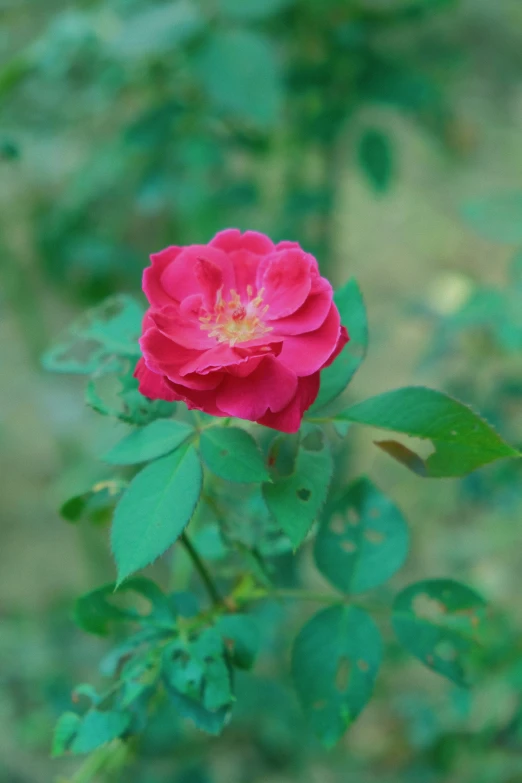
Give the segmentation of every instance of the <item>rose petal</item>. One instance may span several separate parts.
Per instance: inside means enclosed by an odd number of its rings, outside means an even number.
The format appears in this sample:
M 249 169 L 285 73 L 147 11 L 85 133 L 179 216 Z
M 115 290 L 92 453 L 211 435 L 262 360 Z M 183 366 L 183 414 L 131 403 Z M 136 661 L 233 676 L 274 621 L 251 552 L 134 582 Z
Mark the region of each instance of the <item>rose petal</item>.
M 183 384 L 190 388 L 201 389 L 213 389 L 218 385 L 220 378 L 210 374 L 205 375 L 191 374 L 181 377 L 181 371 L 182 367 L 198 356 L 198 352 L 187 349 L 175 343 L 155 328 L 151 328 L 140 339 L 140 345 L 142 349 L 147 367 L 153 372 L 163 375 L 170 381 Z
M 237 229 L 227 229 L 217 234 L 210 242 L 210 246 L 218 248 L 228 253 L 239 250 L 246 250 L 258 255 L 265 255 L 274 251 L 274 243 L 265 235 L 259 232 L 253 231 L 247 231 L 243 234 Z
M 297 432 L 300 428 L 304 412 L 313 404 L 319 392 L 320 384 L 320 373 L 318 372 L 312 375 L 298 379 L 298 388 L 292 400 L 282 411 L 275 413 L 269 411 L 257 422 L 261 424 L 283 432 L 292 433 Z
M 172 298 L 163 287 L 161 280 L 164 273 L 168 266 L 176 260 L 183 250 L 181 247 L 171 246 L 160 252 L 150 256 L 151 266 L 147 267 L 143 272 L 142 285 L 143 290 L 150 304 L 155 307 L 161 307 L 172 302 Z
M 216 303 L 218 293 L 223 286 L 223 272 L 219 266 L 206 258 L 202 257 L 198 257 L 195 263 L 195 267 L 194 272 L 206 306 L 208 311 L 213 311 Z M 190 300 L 195 299 L 191 295 Z
M 345 346 L 350 340 L 349 335 L 345 326 L 341 325 L 340 333 L 336 347 L 333 353 L 325 363 L 321 369 L 324 369 L 332 364 L 341 352 Z
M 228 370 L 233 367 L 247 363 L 251 360 L 252 356 L 244 351 L 243 356 L 227 343 L 215 344 L 215 347 L 200 354 L 181 368 L 181 375 L 192 373 L 200 373 L 204 374 L 225 368 Z M 251 366 L 251 372 L 256 366 Z
M 228 296 L 230 289 L 235 287 L 233 267 L 227 255 L 222 251 L 207 245 L 191 245 L 183 250 L 172 263 L 167 266 L 161 275 L 161 283 L 166 292 L 175 300 L 180 302 L 187 297 L 201 292 L 201 284 L 196 272 L 201 268 L 198 262 L 201 258 L 216 266 L 221 272 L 224 297 Z
M 165 379 L 162 375 L 152 372 L 146 365 L 142 357 L 137 364 L 133 376 L 139 380 L 139 392 L 144 396 L 153 400 L 159 399 L 171 402 L 181 399 L 167 383 Z
M 248 300 L 248 294 L 247 287 L 251 285 L 253 298 L 257 295 L 257 272 L 261 257 L 247 250 L 242 249 L 230 253 L 230 258 L 234 267 L 236 284 L 236 289 L 245 304 Z
M 185 309 L 176 302 L 169 306 L 160 310 L 151 312 L 151 319 L 159 330 L 171 340 L 188 349 L 203 350 L 212 348 L 215 344 L 215 339 L 209 337 L 209 331 L 202 328 L 203 322 L 198 319 L 194 310 Z M 183 304 L 189 301 L 193 302 L 197 297 L 189 297 Z
M 228 374 L 218 389 L 216 400 L 219 409 L 232 416 L 254 421 L 259 419 L 269 410 L 276 412 L 282 410 L 291 400 L 297 390 L 297 378 L 295 374 L 287 369 L 280 361 L 271 357 L 265 357 L 256 370 L 245 378 L 232 377 Z
M 194 409 L 202 411 L 210 415 L 221 417 L 228 415 L 219 410 L 216 405 L 216 394 L 215 390 L 205 391 L 201 391 L 190 389 L 179 384 L 172 384 L 172 388 L 176 394 L 178 399 L 183 401 L 190 410 Z
M 266 257 L 260 264 L 257 276 L 257 289 L 264 289 L 263 303 L 270 306 L 264 320 L 269 321 L 287 316 L 295 312 L 305 301 L 311 290 L 311 267 L 308 255 L 301 251 L 295 250 L 288 250 Z
M 284 340 L 283 347 L 279 360 L 301 377 L 310 375 L 321 369 L 330 358 L 336 349 L 340 335 L 340 317 L 336 305 L 332 304 L 328 315 L 322 326 L 314 332 L 288 337 Z
M 272 321 L 273 331 L 273 336 L 286 335 L 297 335 L 317 330 L 325 321 L 331 308 L 333 296 L 333 291 L 331 285 L 323 278 L 319 278 L 322 282 L 320 286 L 317 286 L 317 293 L 313 293 L 308 297 L 303 305 L 291 315 L 276 321 Z

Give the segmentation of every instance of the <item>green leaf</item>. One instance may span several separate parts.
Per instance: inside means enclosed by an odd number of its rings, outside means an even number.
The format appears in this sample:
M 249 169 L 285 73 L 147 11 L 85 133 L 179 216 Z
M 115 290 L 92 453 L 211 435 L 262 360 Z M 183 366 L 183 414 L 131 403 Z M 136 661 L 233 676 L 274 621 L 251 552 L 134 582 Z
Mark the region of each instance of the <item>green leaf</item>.
M 205 21 L 201 12 L 195 3 L 190 0 L 172 0 L 165 4 L 153 5 L 131 15 L 115 26 L 119 33 L 112 43 L 112 48 L 116 56 L 125 60 L 138 60 L 150 57 L 156 58 L 161 57 L 174 48 L 184 43 L 202 29 Z
M 482 597 L 465 585 L 449 579 L 425 580 L 411 585 L 398 595 L 394 603 L 392 621 L 395 632 L 403 647 L 427 666 L 461 686 L 468 686 L 474 680 L 474 665 L 480 653 L 481 626 L 485 620 L 486 604 Z
M 206 560 L 221 560 L 229 554 L 229 550 L 224 541 L 220 526 L 216 523 L 212 523 L 206 525 L 195 533 L 193 540 L 194 545 L 201 557 Z
M 95 688 L 90 683 L 82 683 L 75 686 L 72 693 L 72 699 L 75 704 L 83 697 L 89 700 L 90 706 L 94 707 L 98 706 L 102 698 Z
M 223 638 L 226 646 L 234 664 L 242 669 L 250 669 L 254 664 L 260 644 L 260 631 L 258 625 L 252 617 L 247 615 L 233 614 L 229 614 L 219 617 L 217 625 L 217 629 Z
M 130 465 L 150 461 L 170 453 L 179 447 L 194 431 L 193 427 L 185 423 L 172 420 L 157 420 L 142 428 L 135 430 L 124 438 L 103 457 L 104 462 L 115 465 Z
M 333 747 L 370 700 L 382 655 L 382 644 L 380 634 L 374 622 L 366 612 L 356 607 L 334 606 L 319 612 L 302 628 L 295 641 L 292 652 L 292 674 L 299 698 L 315 733 L 326 747 Z
M 376 487 L 368 479 L 360 479 L 351 485 L 338 500 L 331 504 L 319 529 L 315 544 L 315 560 L 320 571 L 336 587 L 349 595 L 366 591 L 383 584 L 404 564 L 409 549 L 409 532 L 405 521 L 399 509 Z
M 347 328 L 350 340 L 331 366 L 321 372 L 321 384 L 319 394 L 309 413 L 313 415 L 331 402 L 343 392 L 350 382 L 366 356 L 368 344 L 368 329 L 367 316 L 363 298 L 357 282 L 352 278 L 341 288 L 337 290 L 334 296 L 334 300 L 340 312 L 342 324 Z
M 522 251 L 517 251 L 510 262 L 508 271 L 510 288 L 514 288 L 519 293 L 522 288 Z
M 42 358 L 43 367 L 50 371 L 75 374 L 91 374 L 102 371 L 107 372 L 121 367 L 116 357 L 136 359 L 141 355 L 138 340 L 141 333 L 141 324 L 143 316 L 143 310 L 132 298 L 123 295 L 119 295 L 106 300 L 99 306 L 90 310 L 70 327 L 59 344 L 47 351 Z
M 52 757 L 55 758 L 61 756 L 68 750 L 71 743 L 76 734 L 81 722 L 80 716 L 72 712 L 65 712 L 59 719 L 56 725 L 53 737 L 52 752 Z
M 522 244 L 522 191 L 515 191 L 489 197 L 471 200 L 462 206 L 461 215 L 474 231 L 483 237 L 491 241 L 509 244 Z
M 140 577 L 127 581 L 115 595 L 116 583 L 111 583 L 88 593 L 78 599 L 75 606 L 74 615 L 75 622 L 85 631 L 102 636 L 106 636 L 111 632 L 113 623 L 128 621 L 146 623 L 148 619 L 163 623 L 167 626 L 174 625 L 175 617 L 168 599 L 153 581 Z M 119 607 L 109 600 L 119 598 L 122 593 L 131 591 L 137 593 L 148 600 L 151 604 L 151 612 L 146 616 L 133 609 Z
M 238 119 L 265 128 L 273 127 L 279 120 L 282 108 L 283 94 L 282 75 L 275 48 L 270 39 L 258 33 L 243 29 L 218 29 L 209 39 L 202 51 L 196 64 L 196 70 L 212 104 L 217 110 L 234 116 Z
M 176 403 L 168 402 L 161 400 L 151 400 L 145 397 L 139 392 L 137 379 L 133 377 L 134 363 L 127 368 L 126 373 L 112 374 L 106 373 L 91 379 L 87 385 L 85 395 L 86 403 L 94 410 L 104 416 L 111 416 L 131 425 L 144 426 L 155 420 L 163 418 L 170 418 L 175 411 Z
M 200 496 L 202 485 L 202 471 L 201 464 L 193 447 L 189 446 L 150 464 L 135 476 L 116 508 L 112 528 L 112 548 L 117 562 L 119 583 L 136 570 L 143 568 L 165 552 L 177 539 L 191 519 Z
M 222 640 L 214 628 L 207 628 L 195 639 L 190 641 L 180 637 L 167 646 L 164 651 L 162 668 L 164 681 L 169 697 L 182 716 L 193 721 L 198 728 L 211 734 L 219 734 L 230 717 L 231 705 L 234 699 L 231 689 L 230 671 L 227 664 Z
M 230 720 L 231 712 L 230 706 L 224 707 L 219 710 L 214 712 L 205 708 L 202 704 L 194 699 L 188 697 L 172 686 L 168 678 L 164 678 L 166 690 L 170 700 L 178 713 L 184 718 L 192 721 L 197 728 L 207 733 L 215 736 L 219 735 Z
M 263 484 L 263 494 L 268 507 L 278 524 L 289 538 L 294 548 L 298 547 L 305 538 L 325 501 L 333 471 L 333 461 L 330 449 L 323 432 L 319 429 L 304 438 L 300 445 L 293 474 L 270 484 Z M 320 441 L 319 447 L 310 439 L 315 435 Z
M 117 711 L 100 712 L 95 710 L 90 710 L 83 718 L 71 746 L 72 753 L 77 754 L 87 754 L 108 743 L 123 735 L 130 723 L 131 716 L 129 714 Z
M 393 154 L 389 136 L 377 129 L 372 128 L 366 130 L 360 138 L 358 150 L 358 158 L 360 166 L 366 175 L 370 184 L 376 192 L 383 192 L 387 190 L 390 184 L 393 172 Z
M 19 53 L 2 64 L 0 71 L 0 96 L 3 96 L 16 87 L 35 71 L 37 66 L 35 54 L 27 50 Z
M 253 437 L 241 428 L 216 426 L 203 431 L 201 435 L 200 447 L 203 459 L 212 472 L 225 480 L 242 483 L 269 481 L 270 478 L 261 453 Z
M 247 21 L 252 20 L 263 19 L 274 15 L 294 4 L 295 0 L 218 0 L 218 7 L 221 14 L 232 19 L 243 20 Z
M 72 497 L 61 506 L 60 513 L 65 520 L 72 523 L 77 523 L 83 518 L 87 518 L 92 524 L 103 524 L 109 521 L 112 515 L 112 509 L 126 486 L 126 482 L 116 479 L 99 482 L 87 492 Z
M 125 638 L 120 644 L 110 650 L 104 657 L 100 663 L 99 668 L 100 673 L 105 677 L 116 677 L 121 670 L 124 662 L 131 658 L 149 645 L 155 642 L 161 642 L 165 639 L 167 635 L 171 635 L 172 631 L 167 628 L 159 628 L 154 625 L 150 625 L 141 628 L 135 633 Z
M 395 441 L 386 441 L 378 445 L 408 467 L 420 475 L 432 477 L 455 477 L 462 476 L 482 466 L 502 458 L 520 456 L 519 452 L 505 442 L 489 424 L 467 406 L 440 392 L 422 387 L 407 387 L 380 395 L 355 405 L 340 414 L 336 418 L 396 432 L 432 441 L 435 451 L 425 460 Z

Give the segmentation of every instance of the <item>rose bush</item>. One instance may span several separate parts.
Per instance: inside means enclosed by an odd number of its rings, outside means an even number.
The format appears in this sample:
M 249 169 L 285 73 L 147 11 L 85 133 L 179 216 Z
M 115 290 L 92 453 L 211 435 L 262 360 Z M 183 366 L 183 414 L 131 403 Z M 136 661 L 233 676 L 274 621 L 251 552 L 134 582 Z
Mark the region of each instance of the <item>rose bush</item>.
M 140 392 L 148 398 L 185 402 L 190 409 L 198 409 L 214 416 L 244 418 L 289 433 L 298 431 L 304 413 L 316 399 L 320 384 L 320 372 L 333 361 L 349 339 L 335 304 L 331 284 L 320 275 L 316 259 L 296 243 L 285 241 L 276 245 L 262 233 L 230 229 L 217 234 L 208 245 L 168 248 L 151 256 L 151 266 L 144 271 L 143 289 L 151 306 L 145 315 L 140 343 L 143 355 L 136 368 Z

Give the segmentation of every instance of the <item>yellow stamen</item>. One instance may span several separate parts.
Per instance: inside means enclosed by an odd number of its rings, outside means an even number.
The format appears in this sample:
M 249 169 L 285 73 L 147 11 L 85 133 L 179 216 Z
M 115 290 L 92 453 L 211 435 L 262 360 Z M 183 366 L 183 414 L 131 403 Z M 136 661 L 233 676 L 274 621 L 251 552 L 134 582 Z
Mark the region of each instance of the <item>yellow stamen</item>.
M 214 338 L 220 343 L 226 342 L 231 346 L 260 338 L 272 331 L 272 327 L 265 325 L 263 318 L 270 307 L 266 305 L 260 309 L 263 301 L 264 289 L 259 290 L 256 297 L 252 300 L 253 290 L 252 285 L 247 285 L 246 290 L 248 300 L 244 303 L 236 289 L 230 289 L 228 301 L 223 298 L 223 288 L 220 288 L 216 295 L 216 301 L 213 311 L 205 313 L 200 316 L 200 328 L 209 332 L 209 337 Z

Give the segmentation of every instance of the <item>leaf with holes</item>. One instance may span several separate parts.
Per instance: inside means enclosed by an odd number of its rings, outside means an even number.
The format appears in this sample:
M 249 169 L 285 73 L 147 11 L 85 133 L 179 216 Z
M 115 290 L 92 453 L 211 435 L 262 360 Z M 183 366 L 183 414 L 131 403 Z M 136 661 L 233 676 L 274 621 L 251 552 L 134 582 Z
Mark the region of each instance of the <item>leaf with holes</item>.
M 203 431 L 201 435 L 200 447 L 203 459 L 212 472 L 225 480 L 242 483 L 247 483 L 269 481 L 270 478 L 261 453 L 253 437 L 241 428 L 216 426 Z
M 260 630 L 254 618 L 248 615 L 232 614 L 228 614 L 220 617 L 217 623 L 217 629 L 222 637 L 234 664 L 242 669 L 248 669 L 252 668 L 256 658 L 260 643 Z
M 308 413 L 312 415 L 323 408 L 335 399 L 345 390 L 365 358 L 368 345 L 368 327 L 366 310 L 361 291 L 357 282 L 353 278 L 335 292 L 334 300 L 340 312 L 342 324 L 347 328 L 350 340 L 341 353 L 335 360 L 332 365 L 321 372 L 321 382 L 319 395 Z
M 130 714 L 114 710 L 103 712 L 91 709 L 82 719 L 70 748 L 73 754 L 87 754 L 123 735 L 130 723 L 131 718 Z
M 184 717 L 193 721 L 198 728 L 211 734 L 219 734 L 230 717 L 231 707 L 234 700 L 229 666 L 226 660 L 223 640 L 215 629 L 207 627 L 195 640 L 179 637 L 166 647 L 163 654 L 162 668 L 163 678 L 168 695 L 179 713 Z
M 170 453 L 175 450 L 194 433 L 193 427 L 187 424 L 173 420 L 157 420 L 144 427 L 135 430 L 124 438 L 103 457 L 104 461 L 114 465 L 130 465 L 150 461 Z
M 392 621 L 395 632 L 403 647 L 427 666 L 461 686 L 468 686 L 473 682 L 481 650 L 481 640 L 486 613 L 486 602 L 474 591 L 465 585 L 449 579 L 425 580 L 411 585 L 398 595 L 394 603 Z
M 193 447 L 189 446 L 151 463 L 135 476 L 116 508 L 113 521 L 111 541 L 118 569 L 118 582 L 120 583 L 133 572 L 149 564 L 166 551 L 178 538 L 192 517 L 200 496 L 202 485 L 202 470 L 200 461 Z
M 506 443 L 487 422 L 467 406 L 443 393 L 423 387 L 407 387 L 383 394 L 352 406 L 335 417 L 340 420 L 355 422 L 369 426 L 398 432 L 414 437 L 431 440 L 436 451 L 425 460 L 406 447 L 393 440 L 375 444 L 419 475 L 431 477 L 456 477 L 465 475 L 484 465 L 505 457 L 520 457 L 520 453 Z
M 366 591 L 383 584 L 404 564 L 409 549 L 409 534 L 407 525 L 399 509 L 376 487 L 368 479 L 361 479 L 353 484 L 334 502 L 327 509 L 315 542 L 315 560 L 320 571 L 336 587 L 349 595 Z
M 333 747 L 352 722 L 356 719 L 371 697 L 382 656 L 382 643 L 379 631 L 372 619 L 364 610 L 355 607 L 335 606 L 319 612 L 302 628 L 295 641 L 292 652 L 292 674 L 299 698 L 315 732 L 326 747 Z
M 298 452 L 293 473 L 273 483 L 263 485 L 263 494 L 268 507 L 279 525 L 289 538 L 294 548 L 298 547 L 303 541 L 317 517 L 326 499 L 333 470 L 333 461 L 330 448 L 322 431 L 318 429 L 302 439 Z M 318 439 L 318 443 L 313 439 Z
M 119 295 L 108 299 L 99 306 L 90 310 L 71 326 L 60 343 L 46 352 L 42 358 L 43 367 L 50 371 L 75 374 L 92 374 L 102 370 L 106 372 L 120 368 L 119 357 L 135 360 L 140 356 L 139 338 L 143 314 L 142 308 L 131 298 L 123 295 Z
M 139 426 L 144 426 L 157 419 L 170 418 L 175 411 L 176 403 L 168 402 L 161 400 L 152 400 L 145 397 L 139 392 L 137 379 L 133 377 L 133 365 L 128 365 L 125 373 L 105 373 L 90 380 L 87 385 L 85 393 L 86 403 L 94 410 L 102 415 L 116 418 L 128 424 Z

